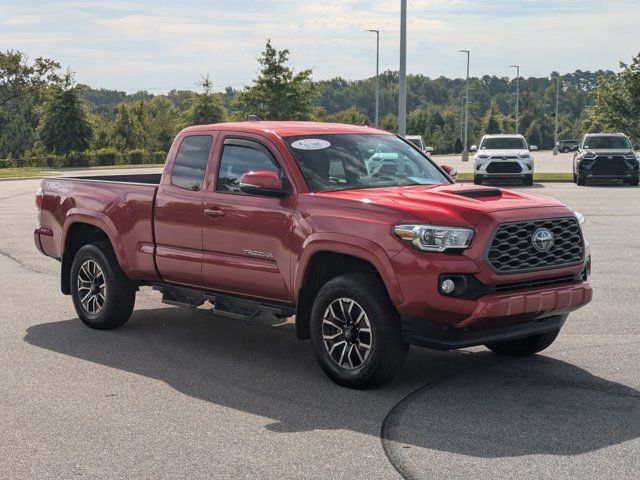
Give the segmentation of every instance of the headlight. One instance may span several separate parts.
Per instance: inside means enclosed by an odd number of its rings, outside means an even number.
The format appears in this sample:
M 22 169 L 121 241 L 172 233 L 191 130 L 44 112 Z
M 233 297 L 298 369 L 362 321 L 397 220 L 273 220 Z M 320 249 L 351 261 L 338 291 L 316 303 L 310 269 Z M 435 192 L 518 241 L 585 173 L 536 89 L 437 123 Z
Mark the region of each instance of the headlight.
M 574 215 L 576 218 L 581 228 L 585 223 L 586 219 L 584 215 L 581 213 L 577 211 L 574 211 Z
M 635 153 L 631 152 L 624 155 L 624 158 L 630 160 L 637 160 L 637 157 Z
M 481 154 L 476 157 L 479 159 L 486 159 L 490 158 L 490 156 L 486 154 Z
M 518 157 L 522 159 L 527 159 L 531 158 L 530 155 L 531 154 L 525 153 L 523 154 L 518 154 Z
M 585 152 L 581 157 L 581 158 L 586 159 L 595 159 L 596 157 L 595 153 L 591 152 Z
M 442 252 L 448 249 L 464 249 L 469 247 L 474 234 L 472 229 L 460 227 L 453 227 L 426 225 L 400 225 L 393 228 L 395 235 L 415 248 L 423 251 Z

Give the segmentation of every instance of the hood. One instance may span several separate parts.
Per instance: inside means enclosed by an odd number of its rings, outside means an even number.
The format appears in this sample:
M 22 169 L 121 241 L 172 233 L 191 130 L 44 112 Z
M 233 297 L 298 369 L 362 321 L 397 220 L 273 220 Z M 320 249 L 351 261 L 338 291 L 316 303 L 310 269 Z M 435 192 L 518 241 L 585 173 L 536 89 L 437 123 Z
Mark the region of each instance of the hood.
M 628 149 L 594 149 L 590 148 L 588 149 L 582 149 L 581 152 L 584 153 L 591 153 L 595 155 L 608 155 L 615 156 L 632 155 L 636 155 L 635 151 Z
M 557 200 L 544 196 L 489 187 L 455 184 L 449 185 L 397 187 L 358 189 L 318 193 L 317 197 L 338 199 L 350 202 L 358 202 L 360 210 L 365 205 L 370 208 L 392 209 L 396 212 L 394 216 L 402 215 L 401 221 L 425 221 L 430 223 L 457 226 L 475 226 L 482 216 L 504 210 L 529 209 L 555 207 L 564 207 L 571 211 Z
M 482 155 L 494 157 L 527 155 L 530 155 L 530 151 L 526 149 L 482 149 L 477 152 L 477 156 Z

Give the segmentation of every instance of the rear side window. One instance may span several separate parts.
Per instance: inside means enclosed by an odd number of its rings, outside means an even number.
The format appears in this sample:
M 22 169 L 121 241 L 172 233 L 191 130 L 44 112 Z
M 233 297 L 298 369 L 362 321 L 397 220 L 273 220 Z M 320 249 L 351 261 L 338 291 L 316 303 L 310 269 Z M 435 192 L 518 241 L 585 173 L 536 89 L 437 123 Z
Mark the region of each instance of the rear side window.
M 182 188 L 195 191 L 200 191 L 203 184 L 207 165 L 210 153 L 213 137 L 208 135 L 186 136 L 180 146 L 175 160 L 171 180 L 175 186 Z
M 282 171 L 274 159 L 265 147 L 258 143 L 244 140 L 231 140 L 229 144 L 225 143 L 221 158 L 216 190 L 220 192 L 237 193 L 241 193 L 239 186 L 242 175 L 248 172 L 255 171 L 271 171 L 276 173 L 281 177 Z

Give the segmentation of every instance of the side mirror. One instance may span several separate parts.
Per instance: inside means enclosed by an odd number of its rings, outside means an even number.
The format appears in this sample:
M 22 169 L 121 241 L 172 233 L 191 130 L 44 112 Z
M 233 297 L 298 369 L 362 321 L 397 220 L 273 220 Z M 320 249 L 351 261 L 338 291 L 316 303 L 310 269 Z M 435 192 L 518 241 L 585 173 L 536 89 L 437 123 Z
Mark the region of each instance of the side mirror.
M 575 145 L 571 146 L 571 151 L 577 151 L 579 147 L 578 145 Z
M 429 154 L 433 152 L 434 150 L 434 148 L 430 146 L 426 146 L 424 149 L 424 152 Z
M 441 167 L 450 178 L 454 180 L 454 182 L 457 181 L 457 173 L 458 173 L 456 168 L 445 164 L 446 165 L 441 165 Z
M 529 148 L 530 151 L 537 151 L 538 149 L 539 148 L 535 145 L 530 145 Z
M 269 171 L 250 171 L 241 176 L 239 187 L 242 192 L 247 194 L 264 196 L 282 198 L 289 195 L 289 189 L 283 182 L 275 172 Z
M 636 144 L 634 146 L 634 150 L 640 150 L 640 145 Z
M 469 152 L 472 153 L 473 153 L 477 152 L 478 148 L 477 145 L 473 145 L 469 148 Z

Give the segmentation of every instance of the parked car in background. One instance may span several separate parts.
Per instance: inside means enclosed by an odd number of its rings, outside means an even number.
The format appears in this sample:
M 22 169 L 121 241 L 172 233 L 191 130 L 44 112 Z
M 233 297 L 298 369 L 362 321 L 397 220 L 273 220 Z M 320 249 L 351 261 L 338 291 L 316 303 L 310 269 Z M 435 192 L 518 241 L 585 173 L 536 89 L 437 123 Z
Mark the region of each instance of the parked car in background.
M 567 153 L 576 149 L 575 148 L 579 144 L 579 140 L 559 140 L 556 144 L 556 146 L 559 152 L 566 153 Z
M 599 133 L 584 135 L 576 151 L 573 161 L 573 182 L 582 187 L 592 180 L 617 180 L 635 186 L 639 185 L 639 164 L 638 157 L 631 142 L 627 136 L 621 133 Z
M 486 135 L 482 138 L 479 148 L 474 144 L 469 150 L 475 153 L 474 160 L 474 184 L 481 185 L 487 179 L 497 180 L 512 179 L 521 179 L 524 185 L 533 185 L 534 165 L 534 159 L 530 152 L 537 150 L 537 146 L 529 146 L 522 135 L 500 134 Z
M 420 135 L 408 135 L 404 138 L 410 142 L 417 146 L 420 150 L 426 153 L 431 153 L 433 152 L 433 148 L 429 146 L 426 146 L 422 136 Z
M 372 387 L 390 379 L 401 367 L 411 344 L 445 351 L 483 344 L 499 355 L 534 355 L 552 344 L 570 313 L 591 301 L 589 245 L 581 233 L 584 217 L 553 198 L 492 188 L 457 185 L 431 159 L 393 134 L 372 128 L 307 122 L 268 122 L 254 121 L 189 127 L 178 134 L 168 154 L 163 173 L 44 179 L 36 196 L 39 224 L 34 233 L 35 246 L 44 254 L 61 261 L 61 291 L 71 297 L 79 318 L 90 328 L 105 330 L 122 326 L 132 314 L 138 287 L 148 285 L 161 292 L 165 303 L 192 309 L 211 303 L 213 313 L 238 319 L 264 315 L 294 317 L 298 339 L 309 339 L 321 368 L 338 384 L 356 388 Z M 376 150 L 385 164 L 372 171 L 366 162 Z

